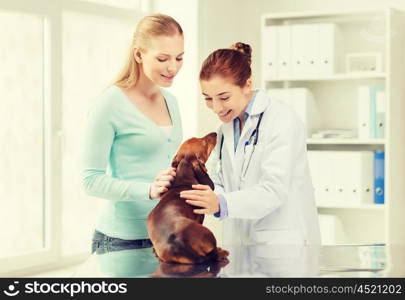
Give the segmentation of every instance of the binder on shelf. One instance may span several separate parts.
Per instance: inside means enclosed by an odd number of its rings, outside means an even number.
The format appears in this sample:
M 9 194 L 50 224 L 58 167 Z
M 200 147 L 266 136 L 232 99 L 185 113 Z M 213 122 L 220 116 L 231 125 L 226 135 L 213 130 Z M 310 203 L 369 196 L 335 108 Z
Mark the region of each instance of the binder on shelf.
M 365 86 L 360 86 L 358 89 L 358 138 L 385 138 L 385 93 L 383 89 L 379 87 Z
M 384 204 L 385 193 L 385 189 L 384 185 L 385 181 L 384 179 L 385 175 L 384 172 L 385 152 L 383 151 L 375 151 L 374 156 L 374 203 L 377 204 Z
M 368 204 L 373 204 L 373 198 L 374 184 L 373 175 L 373 151 L 308 151 L 308 160 L 315 191 L 315 198 L 317 203 L 330 203 L 333 205 L 339 205 L 346 206 Z
M 377 129 L 376 110 L 376 93 L 377 91 L 375 87 L 370 87 L 370 131 L 370 137 L 372 138 L 376 138 L 377 134 Z
M 352 152 L 347 152 L 344 173 L 342 174 L 351 184 L 349 192 L 348 201 L 353 204 L 373 204 L 373 191 L 374 187 L 373 176 L 373 155 L 374 155 L 372 151 L 350 151 Z
M 332 202 L 336 201 L 336 193 L 334 192 L 333 171 L 333 166 L 329 151 L 319 151 L 318 156 L 320 167 L 320 177 L 319 181 L 320 187 L 320 199 L 316 199 L 323 203 Z
M 263 64 L 263 77 L 266 79 L 270 79 L 277 78 L 278 74 L 278 58 L 277 54 L 278 48 L 277 43 L 278 45 L 277 38 L 277 26 L 267 26 L 262 29 L 262 52 L 264 61 Z
M 291 25 L 291 37 L 293 46 L 291 49 L 292 53 L 291 58 L 292 62 L 291 75 L 295 77 L 296 77 L 300 76 L 303 72 L 304 64 L 303 50 L 305 46 L 304 25 L 303 25 L 297 24 L 299 25 Z
M 323 24 L 306 24 L 305 27 L 304 37 L 306 41 L 305 47 L 303 48 L 304 54 L 304 72 L 303 76 L 316 76 L 320 73 L 319 54 L 319 33 L 318 35 L 319 27 Z
M 364 138 L 365 139 L 370 138 L 371 127 L 370 122 L 371 117 L 370 96 L 370 91 L 369 86 L 359 86 L 358 91 L 358 138 L 360 139 Z
M 332 75 L 336 72 L 336 59 L 338 43 L 338 28 L 336 24 L 332 23 L 320 23 L 316 24 L 301 24 L 291 25 L 292 56 L 292 76 L 298 77 L 303 76 Z
M 282 26 L 277 26 L 277 56 L 278 64 L 277 68 L 278 72 L 278 77 L 289 77 L 291 74 L 291 36 L 290 32 L 291 30 L 289 25 L 284 25 Z
M 386 102 L 385 95 L 385 91 L 381 89 L 378 89 L 376 93 L 376 138 L 381 139 L 385 138 L 385 126 L 386 128 L 385 121 L 385 108 Z
M 331 75 L 336 72 L 337 58 L 337 50 L 339 46 L 338 37 L 338 26 L 334 23 L 318 23 L 316 24 L 273 25 L 263 27 L 262 32 L 262 40 L 263 68 L 262 73 L 264 78 L 268 80 L 279 78 L 325 75 Z
M 328 158 L 332 163 L 332 173 L 330 186 L 332 194 L 329 198 L 334 202 L 343 205 L 352 205 L 371 204 L 373 197 L 373 151 L 328 151 Z
M 338 151 L 333 152 L 329 152 L 330 160 L 333 161 L 334 172 L 332 180 L 334 181 L 335 187 L 333 191 L 334 195 L 333 199 L 336 203 L 341 204 L 351 204 L 352 191 L 353 179 L 348 173 L 348 169 L 355 167 L 350 165 L 350 152 Z M 350 173 L 354 174 L 358 170 L 352 169 Z
M 317 39 L 318 38 L 317 31 L 317 25 L 311 24 L 299 24 L 295 25 L 291 25 L 291 39 L 292 43 L 291 52 L 292 52 L 291 59 L 292 63 L 291 74 L 294 77 L 306 76 L 315 75 L 316 73 L 314 66 L 317 59 L 317 48 L 318 44 Z
M 337 57 L 339 52 L 340 40 L 340 32 L 338 26 L 334 23 L 319 23 L 318 33 L 319 37 L 318 41 L 319 49 L 319 65 L 318 63 L 319 71 L 319 75 L 332 75 L 337 73 L 336 67 L 337 65 Z

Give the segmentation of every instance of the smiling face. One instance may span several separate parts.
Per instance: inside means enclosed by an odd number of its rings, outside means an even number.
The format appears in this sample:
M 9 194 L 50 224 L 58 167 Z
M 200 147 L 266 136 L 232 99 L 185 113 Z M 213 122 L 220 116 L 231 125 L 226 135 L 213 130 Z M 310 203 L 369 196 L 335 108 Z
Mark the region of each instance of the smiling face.
M 227 123 L 242 115 L 244 112 L 251 97 L 252 92 L 251 87 L 251 82 L 250 78 L 242 88 L 237 85 L 233 84 L 232 80 L 217 76 L 215 76 L 207 80 L 201 80 L 200 82 L 203 96 L 205 97 L 206 105 L 215 113 L 221 121 Z
M 142 70 L 145 76 L 156 85 L 163 87 L 167 87 L 171 86 L 174 78 L 182 67 L 184 50 L 184 40 L 183 36 L 179 34 L 176 34 L 171 36 L 158 36 L 150 39 L 148 47 L 145 51 L 135 50 L 135 57 L 137 62 L 141 64 Z

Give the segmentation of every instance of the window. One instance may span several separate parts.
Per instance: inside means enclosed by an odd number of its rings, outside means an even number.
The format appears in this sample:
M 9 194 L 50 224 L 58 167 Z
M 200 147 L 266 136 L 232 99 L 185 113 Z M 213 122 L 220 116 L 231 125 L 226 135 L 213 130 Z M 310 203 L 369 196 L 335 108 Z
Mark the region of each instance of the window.
M 42 249 L 44 245 L 44 215 L 43 211 L 44 201 L 44 160 L 43 87 L 44 83 L 43 78 L 43 18 L 27 14 L 4 12 L 0 12 L 0 28 L 7 29 L 2 31 L 0 42 L 0 55 L 1 59 L 0 78 L 0 89 L 1 101 L 0 118 L 1 122 L 0 131 L 1 148 L 0 163 L 0 224 L 2 245 L 0 249 L 0 256 L 4 257 L 26 253 Z
M 63 114 L 62 123 L 63 140 L 62 147 L 63 158 L 62 165 L 63 233 L 63 252 L 71 254 L 90 250 L 91 233 L 83 228 L 93 229 L 96 218 L 105 201 L 87 196 L 82 190 L 80 169 L 81 155 L 81 141 L 79 136 L 82 131 L 88 109 L 99 93 L 110 84 L 122 67 L 121 63 L 126 59 L 134 24 L 126 24 L 114 19 L 73 12 L 63 12 L 63 52 L 62 65 L 63 75 L 62 110 Z
M 2 31 L 0 42 L 0 98 L 2 102 L 0 110 L 0 137 L 3 142 L 0 151 L 0 239 L 2 243 L 0 250 L 0 274 L 22 274 L 29 269 L 44 265 L 48 267 L 85 258 L 90 254 L 91 236 L 100 207 L 105 202 L 88 196 L 82 191 L 80 166 L 81 140 L 85 117 L 89 108 L 99 93 L 111 83 L 124 63 L 136 22 L 141 16 L 141 0 L 116 1 L 40 0 L 3 0 L 0 5 L 0 27 Z
M 124 8 L 133 9 L 137 9 L 139 4 L 139 0 L 84 0 L 82 1 L 90 2 L 94 3 L 101 4 L 109 5 Z

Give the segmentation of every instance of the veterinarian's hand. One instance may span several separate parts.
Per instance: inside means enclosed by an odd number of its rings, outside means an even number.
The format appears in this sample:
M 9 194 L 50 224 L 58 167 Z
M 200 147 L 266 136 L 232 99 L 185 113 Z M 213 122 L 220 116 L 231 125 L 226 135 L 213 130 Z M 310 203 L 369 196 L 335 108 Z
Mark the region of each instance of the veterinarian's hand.
M 149 198 L 152 199 L 156 199 L 160 197 L 162 193 L 166 192 L 171 184 L 171 182 L 174 178 L 176 175 L 176 169 L 171 167 L 159 173 L 150 187 Z
M 180 193 L 180 197 L 185 198 L 187 203 L 191 205 L 197 206 L 203 209 L 193 209 L 194 213 L 199 214 L 213 214 L 219 211 L 220 208 L 218 199 L 216 195 L 208 185 L 203 185 L 200 184 L 196 185 L 192 185 L 193 190 L 184 191 Z

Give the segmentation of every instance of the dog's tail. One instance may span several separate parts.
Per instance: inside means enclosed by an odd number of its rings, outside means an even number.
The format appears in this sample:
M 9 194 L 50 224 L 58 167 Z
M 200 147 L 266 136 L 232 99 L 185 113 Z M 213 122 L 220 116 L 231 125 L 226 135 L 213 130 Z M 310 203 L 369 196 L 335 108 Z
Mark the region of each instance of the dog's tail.
M 216 240 L 214 235 L 209 229 L 198 223 L 194 222 L 190 222 L 184 229 L 176 233 L 171 234 L 168 239 L 168 244 L 172 245 L 171 246 L 173 257 L 182 257 L 182 261 L 191 261 L 189 263 L 201 263 L 209 261 L 218 261 L 227 256 L 216 248 Z
M 229 252 L 226 250 L 221 249 L 223 248 L 217 247 L 215 248 L 207 254 L 207 258 L 208 256 L 210 260 L 215 261 L 222 261 L 228 258 Z
M 187 241 L 182 234 L 171 233 L 168 239 L 168 244 L 170 245 L 171 253 L 171 257 L 175 258 L 179 263 L 184 263 L 188 264 L 201 263 L 205 261 L 206 257 L 199 254 L 195 251 L 191 245 L 187 243 Z

